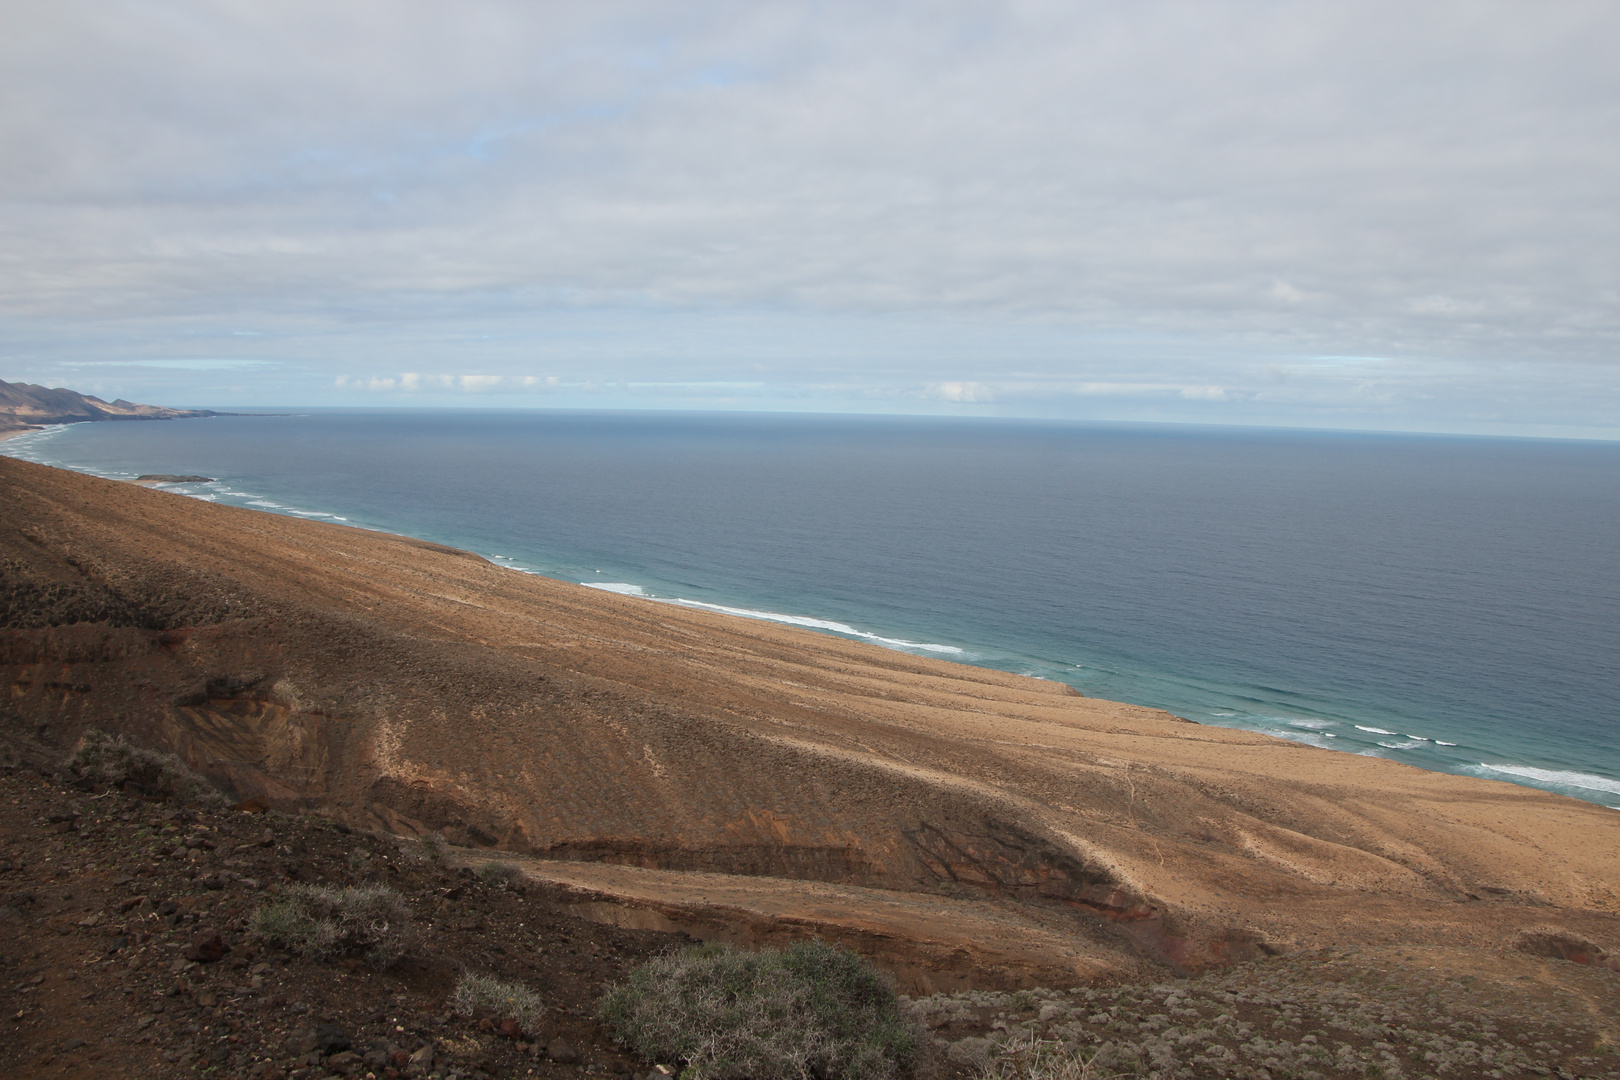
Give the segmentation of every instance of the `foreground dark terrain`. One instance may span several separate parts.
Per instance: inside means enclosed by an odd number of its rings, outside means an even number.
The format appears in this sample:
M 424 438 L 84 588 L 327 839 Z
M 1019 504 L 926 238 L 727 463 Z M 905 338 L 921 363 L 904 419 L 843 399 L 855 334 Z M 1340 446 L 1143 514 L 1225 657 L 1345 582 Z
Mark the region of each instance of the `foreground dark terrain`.
M 5 1024 L 0 1075 L 124 1076 L 306 1074 L 317 1029 L 336 1027 L 358 1058 L 328 1060 L 311 1074 L 443 1074 L 540 1075 L 579 1068 L 629 1072 L 621 1056 L 609 1050 L 588 1015 L 603 987 L 654 951 L 680 943 L 668 935 L 615 929 L 556 914 L 543 895 L 527 894 L 524 885 L 487 884 L 472 872 L 429 860 L 418 844 L 358 834 L 320 819 L 175 806 L 120 794 L 90 795 L 27 772 L 0 777 L 0 940 Z M 313 964 L 266 945 L 247 932 L 250 913 L 292 882 L 385 883 L 404 896 L 423 934 L 420 947 L 384 973 L 351 958 Z M 451 987 L 463 971 L 494 974 L 542 988 L 548 1003 L 542 1028 L 516 1040 L 481 1031 L 474 1021 L 449 1016 Z M 404 1061 L 425 1046 L 433 1047 L 432 1060 Z M 227 951 L 215 954 L 208 945 L 216 933 Z
M 362 834 L 318 817 L 177 805 L 116 792 L 92 793 L 28 770 L 8 769 L 0 779 L 0 1074 L 9 1077 L 499 1077 L 652 1074 L 654 1064 L 626 1055 L 593 1018 L 595 1003 L 635 965 L 662 951 L 687 946 L 686 936 L 602 925 L 564 913 L 581 898 L 564 889 L 446 862 L 432 842 Z M 1314 951 L 1240 965 L 1195 978 L 1025 991 L 966 990 L 913 1000 L 909 1009 L 929 1039 L 918 1072 L 933 1077 L 1059 1075 L 1040 1071 L 1043 1055 L 1097 1054 L 1090 1076 L 1228 1077 L 1349 1076 L 1620 1077 L 1616 1017 L 1620 972 L 1517 952 L 1479 951 L 1468 971 L 1453 951 L 1395 948 Z M 404 897 L 422 934 L 412 953 L 384 972 L 351 957 L 315 964 L 270 945 L 248 929 L 252 912 L 297 882 L 386 884 Z M 522 982 L 540 994 L 545 1010 L 526 1030 L 454 1013 L 449 1000 L 458 977 L 467 971 Z

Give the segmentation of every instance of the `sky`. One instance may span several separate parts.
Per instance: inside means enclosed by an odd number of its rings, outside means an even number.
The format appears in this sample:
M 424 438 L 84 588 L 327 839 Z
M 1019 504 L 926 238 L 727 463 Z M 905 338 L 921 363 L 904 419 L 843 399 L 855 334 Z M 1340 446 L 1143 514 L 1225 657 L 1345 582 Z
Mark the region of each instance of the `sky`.
M 0 8 L 0 377 L 158 404 L 202 406 L 457 406 L 728 409 L 1020 416 L 1620 438 L 1620 7 L 1608 1 L 1123 2 L 579 3 L 387 0 L 10 0 Z

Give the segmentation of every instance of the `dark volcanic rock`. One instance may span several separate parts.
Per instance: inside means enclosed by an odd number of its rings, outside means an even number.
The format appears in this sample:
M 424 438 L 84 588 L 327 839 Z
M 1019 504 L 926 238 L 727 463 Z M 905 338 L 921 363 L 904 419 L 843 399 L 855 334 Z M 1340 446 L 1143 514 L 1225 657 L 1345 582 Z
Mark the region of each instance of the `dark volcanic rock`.
M 201 963 L 211 963 L 219 961 L 230 949 L 218 931 L 204 931 L 195 935 L 185 953 L 186 959 Z
M 328 1023 L 317 1025 L 314 1031 L 316 1049 L 324 1055 L 333 1055 L 349 1050 L 352 1044 L 350 1037 L 341 1026 Z

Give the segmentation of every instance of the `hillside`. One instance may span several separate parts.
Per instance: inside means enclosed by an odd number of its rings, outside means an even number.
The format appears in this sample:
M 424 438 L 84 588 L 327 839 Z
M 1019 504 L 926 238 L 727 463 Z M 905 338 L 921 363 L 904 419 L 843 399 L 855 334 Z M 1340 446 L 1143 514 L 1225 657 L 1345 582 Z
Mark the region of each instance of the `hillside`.
M 912 991 L 1134 981 L 1321 949 L 1421 950 L 1431 967 L 1447 956 L 1528 949 L 1601 961 L 1620 944 L 1620 835 L 1613 810 L 1511 785 L 1441 774 L 1226 729 L 1205 728 L 1154 710 L 1084 698 L 1061 685 L 908 655 L 790 628 L 622 597 L 498 568 L 469 553 L 396 536 L 240 510 L 0 458 L 1 751 L 14 763 L 53 766 L 91 724 L 177 752 L 234 797 L 323 815 L 350 828 L 408 837 L 437 832 L 471 853 L 502 851 L 540 881 L 577 897 L 576 914 L 619 926 L 761 942 L 817 932 L 875 956 Z
M 52 389 L 33 384 L 0 381 L 0 431 L 16 430 L 49 424 L 104 420 L 138 420 L 204 417 L 218 414 L 207 410 L 184 410 L 138 404 L 120 399 L 111 403 L 62 388 Z

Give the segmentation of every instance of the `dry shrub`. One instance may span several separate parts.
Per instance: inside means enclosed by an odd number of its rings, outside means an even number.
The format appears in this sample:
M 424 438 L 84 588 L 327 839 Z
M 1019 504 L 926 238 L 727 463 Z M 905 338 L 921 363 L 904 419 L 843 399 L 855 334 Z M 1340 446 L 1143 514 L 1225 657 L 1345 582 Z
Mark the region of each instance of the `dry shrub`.
M 323 886 L 297 885 L 288 889 L 280 899 L 257 910 L 252 919 L 252 929 L 267 940 L 311 960 L 320 961 L 356 954 L 380 970 L 390 966 L 412 949 L 420 937 L 402 899 L 390 889 L 380 886 L 351 887 L 339 889 Z
M 512 1019 L 518 1020 L 526 1032 L 534 1029 L 534 1025 L 543 1009 L 539 995 L 517 982 L 503 982 L 486 975 L 464 975 L 458 982 L 451 998 L 451 1006 L 456 1013 L 469 1018 Z
M 1100 1054 L 1096 1048 L 1084 1048 L 1053 1039 L 1044 1039 L 1032 1031 L 1013 1035 L 1003 1043 L 988 1039 L 985 1052 L 973 1064 L 980 1080 L 1110 1080 L 1141 1075 L 1137 1071 L 1117 1072 L 1119 1063 L 1103 1061 L 1110 1055 Z
M 617 1040 L 647 1060 L 684 1063 L 692 1080 L 806 1080 L 842 1076 L 851 1080 L 887 1080 L 909 1068 L 917 1053 L 918 1033 L 902 1012 L 887 980 L 849 950 L 816 941 L 798 943 L 785 951 L 744 952 L 727 946 L 707 945 L 660 957 L 633 970 L 626 985 L 616 988 L 604 1000 L 599 1014 Z
M 208 804 L 222 804 L 224 798 L 209 782 L 194 772 L 175 754 L 156 751 L 129 743 L 121 737 L 92 728 L 85 731 L 77 747 L 66 763 L 66 768 L 82 781 L 93 785 L 121 788 L 126 791 L 169 800 Z
M 486 884 L 492 886 L 512 886 L 522 881 L 524 877 L 522 870 L 513 863 L 501 861 L 487 861 L 478 870 L 478 877 Z
M 442 868 L 447 864 L 447 855 L 445 841 L 441 833 L 428 833 L 419 837 L 419 844 L 422 857 L 432 866 Z

